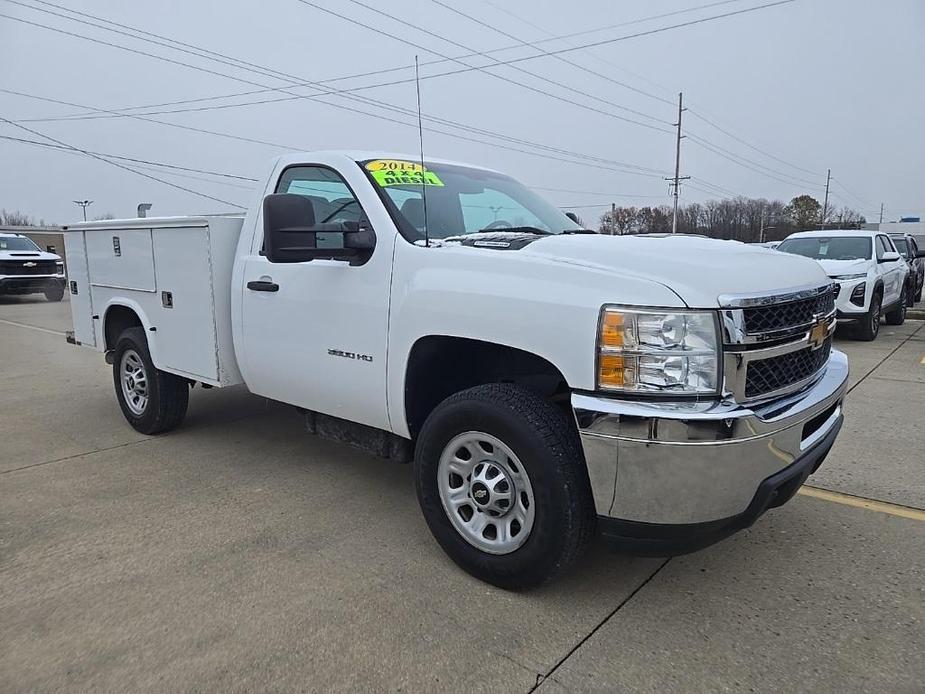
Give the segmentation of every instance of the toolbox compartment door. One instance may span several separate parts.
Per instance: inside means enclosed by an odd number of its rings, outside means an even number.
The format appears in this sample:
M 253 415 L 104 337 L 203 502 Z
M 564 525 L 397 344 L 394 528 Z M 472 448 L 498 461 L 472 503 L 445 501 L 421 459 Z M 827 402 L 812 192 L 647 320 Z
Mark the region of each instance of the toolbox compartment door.
M 155 292 L 155 280 L 154 255 L 152 247 L 152 233 L 150 229 L 89 229 L 85 233 L 89 273 L 95 286 L 151 292 Z
M 153 249 L 156 260 L 156 279 L 157 295 L 150 317 L 156 329 L 157 356 L 159 368 L 188 375 L 196 380 L 219 381 L 219 358 L 217 348 L 215 304 L 213 295 L 212 264 L 208 225 L 192 227 L 153 228 Z
M 65 254 L 67 261 L 67 282 L 66 291 L 68 291 L 75 339 L 78 343 L 96 348 L 96 338 L 94 326 L 92 296 L 89 279 L 89 274 L 84 232 L 70 231 L 64 234 Z

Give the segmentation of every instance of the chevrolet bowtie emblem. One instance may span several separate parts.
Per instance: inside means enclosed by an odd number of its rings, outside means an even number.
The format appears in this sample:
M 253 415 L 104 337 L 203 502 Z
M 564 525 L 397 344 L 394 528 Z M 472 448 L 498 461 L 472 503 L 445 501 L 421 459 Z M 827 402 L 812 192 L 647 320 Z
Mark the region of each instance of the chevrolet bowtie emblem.
M 24 263 L 23 262 L 23 267 L 36 267 L 37 264 L 34 262 L 29 261 Z
M 816 317 L 815 321 L 810 330 L 809 335 L 809 345 L 814 350 L 821 348 L 830 334 L 830 326 L 828 320 L 822 317 Z

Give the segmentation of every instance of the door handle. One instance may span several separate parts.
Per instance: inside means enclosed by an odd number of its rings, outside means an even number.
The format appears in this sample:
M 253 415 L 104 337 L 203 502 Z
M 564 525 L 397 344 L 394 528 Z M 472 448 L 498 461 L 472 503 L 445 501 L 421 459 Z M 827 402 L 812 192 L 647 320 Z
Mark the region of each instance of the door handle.
M 252 291 L 275 292 L 279 291 L 279 285 L 271 281 L 256 280 L 247 282 L 247 288 Z

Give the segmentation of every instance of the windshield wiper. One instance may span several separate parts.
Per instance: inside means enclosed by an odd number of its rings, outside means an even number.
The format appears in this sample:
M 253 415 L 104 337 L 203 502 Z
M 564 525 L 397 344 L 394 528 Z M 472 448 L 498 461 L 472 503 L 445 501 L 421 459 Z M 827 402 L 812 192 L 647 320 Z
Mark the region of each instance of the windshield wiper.
M 568 229 L 562 231 L 562 234 L 570 235 L 571 234 L 596 234 L 599 232 L 589 229 Z
M 554 233 L 534 226 L 513 226 L 511 227 L 500 227 L 491 229 L 489 228 L 480 229 L 477 233 L 531 233 L 541 235 L 549 235 Z

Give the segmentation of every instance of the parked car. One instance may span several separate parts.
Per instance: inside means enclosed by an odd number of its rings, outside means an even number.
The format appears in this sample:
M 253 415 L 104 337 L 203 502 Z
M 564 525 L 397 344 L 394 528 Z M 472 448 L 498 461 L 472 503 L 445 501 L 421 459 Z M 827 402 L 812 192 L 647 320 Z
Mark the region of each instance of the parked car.
M 909 234 L 889 234 L 895 246 L 910 267 L 908 292 L 910 296 L 910 304 L 922 301 L 923 284 L 925 280 L 925 249 L 920 248 L 915 238 Z
M 9 294 L 19 295 L 40 293 L 44 294 L 47 300 L 55 302 L 63 300 L 65 287 L 64 263 L 59 255 L 49 252 L 43 251 L 28 237 L 20 234 L 0 233 L 0 295 Z
M 907 304 L 907 276 L 910 269 L 887 235 L 876 231 L 856 230 L 800 231 L 787 237 L 778 247 L 778 251 L 799 255 L 817 260 L 829 276 L 836 281 L 837 319 L 856 322 L 860 339 L 874 340 L 879 333 L 881 316 L 885 316 L 887 324 L 900 325 L 904 322 Z
M 382 154 L 327 152 L 283 156 L 273 163 L 247 216 L 188 217 L 78 223 L 65 232 L 74 330 L 69 339 L 103 351 L 112 367 L 116 398 L 127 421 L 145 435 L 171 430 L 184 419 L 191 385 L 228 386 L 244 382 L 252 392 L 302 409 L 312 432 L 360 447 L 378 456 L 413 462 L 419 506 L 437 542 L 464 570 L 507 589 L 529 586 L 550 578 L 577 559 L 596 529 L 630 551 L 664 556 L 705 546 L 749 525 L 768 509 L 785 503 L 825 458 L 841 426 L 848 359 L 831 345 L 835 311 L 832 282 L 814 261 L 732 242 L 686 236 L 606 236 L 587 230 L 512 178 L 488 169 L 450 162 Z

